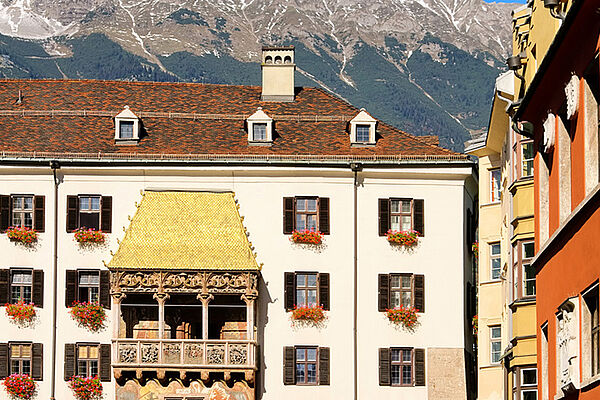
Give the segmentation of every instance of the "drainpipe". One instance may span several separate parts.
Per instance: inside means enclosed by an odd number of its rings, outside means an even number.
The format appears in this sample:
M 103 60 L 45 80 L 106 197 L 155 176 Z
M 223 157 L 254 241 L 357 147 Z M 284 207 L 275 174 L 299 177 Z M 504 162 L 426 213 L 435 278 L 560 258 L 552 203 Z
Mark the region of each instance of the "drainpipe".
M 57 270 L 58 258 L 57 252 L 58 242 L 58 190 L 60 181 L 57 175 L 57 171 L 60 167 L 59 161 L 53 160 L 50 163 L 50 168 L 52 169 L 54 182 L 54 221 L 53 225 L 54 229 L 53 236 L 53 276 L 52 274 L 53 290 L 52 319 L 52 346 L 51 350 L 52 356 L 51 389 L 50 400 L 55 400 L 56 378 L 56 356 L 57 350 L 56 346 L 57 328 L 57 284 L 58 274 Z
M 358 298 L 358 203 L 357 199 L 359 182 L 358 184 L 358 172 L 362 171 L 362 165 L 358 163 L 353 163 L 349 165 L 354 174 L 353 185 L 353 247 L 354 251 L 353 258 L 353 382 L 354 400 L 358 400 L 358 357 L 357 353 L 358 347 Z

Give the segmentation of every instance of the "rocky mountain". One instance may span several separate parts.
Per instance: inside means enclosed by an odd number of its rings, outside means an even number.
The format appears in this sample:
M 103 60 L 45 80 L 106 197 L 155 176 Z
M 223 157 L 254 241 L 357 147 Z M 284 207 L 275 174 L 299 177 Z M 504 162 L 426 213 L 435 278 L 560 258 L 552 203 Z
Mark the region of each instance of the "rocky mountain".
M 227 83 L 260 84 L 258 57 L 262 44 L 292 44 L 296 45 L 297 81 L 299 85 L 322 86 L 358 106 L 364 106 L 375 115 L 415 134 L 439 134 L 445 146 L 459 150 L 469 131 L 479 131 L 486 128 L 494 79 L 503 67 L 503 60 L 508 55 L 511 39 L 510 12 L 517 4 L 486 3 L 479 0 L 129 0 L 0 0 L 0 77 L 25 77 L 169 80 Z

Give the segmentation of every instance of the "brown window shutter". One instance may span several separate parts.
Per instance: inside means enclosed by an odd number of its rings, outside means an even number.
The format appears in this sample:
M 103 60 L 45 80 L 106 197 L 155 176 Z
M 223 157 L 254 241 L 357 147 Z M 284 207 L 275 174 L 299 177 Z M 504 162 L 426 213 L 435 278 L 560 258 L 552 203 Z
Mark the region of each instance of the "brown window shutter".
M 110 271 L 106 270 L 100 271 L 100 276 L 99 301 L 102 306 L 107 309 L 111 308 L 110 284 Z
M 45 228 L 45 196 L 34 196 L 34 229 L 38 232 L 44 232 Z
M 292 234 L 294 230 L 295 226 L 295 199 L 292 197 L 283 197 L 283 234 Z
M 414 301 L 414 307 L 421 313 L 425 312 L 425 301 L 424 299 L 425 295 L 424 280 L 424 275 L 414 275 L 414 294 L 415 292 Z
M 44 293 L 44 274 L 43 270 L 33 270 L 32 275 L 32 301 L 34 305 L 41 308 L 43 307 Z
M 101 344 L 100 347 L 99 361 L 100 367 L 100 380 L 106 382 L 111 382 L 111 344 Z
M 110 233 L 112 226 L 112 196 L 102 196 L 101 201 L 101 223 L 100 228 L 103 232 Z
M 284 349 L 283 377 L 284 385 L 295 385 L 295 348 L 291 346 L 285 346 Z
M 67 382 L 71 377 L 75 375 L 76 365 L 76 344 L 65 344 L 64 357 L 64 378 Z
M 9 374 L 9 365 L 10 367 L 9 358 L 9 347 L 7 343 L 0 343 L 0 378 L 5 378 L 10 375 Z
M 391 386 L 391 363 L 390 348 L 379 348 L 379 386 Z
M 330 309 L 330 278 L 329 273 L 320 273 L 319 276 L 319 301 L 324 310 L 329 311 Z
M 414 212 L 414 230 L 418 231 L 418 236 L 424 237 L 424 200 L 420 199 L 413 200 Z
M 67 232 L 72 232 L 79 228 L 79 221 L 78 196 L 67 196 L 67 215 L 66 228 Z
M 378 212 L 379 224 L 378 222 L 379 230 L 379 236 L 385 236 L 390 228 L 390 222 L 389 199 L 379 199 L 378 202 L 379 203 Z
M 66 284 L 65 299 L 65 303 L 66 307 L 71 307 L 77 299 L 77 282 L 78 274 L 76 270 L 66 270 Z
M 32 378 L 35 380 L 43 380 L 43 343 L 32 343 L 32 366 L 31 370 L 32 374 Z
M 318 351 L 319 353 L 319 364 L 318 369 L 319 385 L 330 385 L 330 348 L 326 347 L 319 347 Z
M 10 227 L 11 223 L 11 197 L 7 195 L 2 195 L 0 198 L 0 231 L 3 232 Z
M 389 274 L 378 274 L 378 311 L 386 311 L 389 307 Z
M 0 269 L 0 305 L 4 305 L 10 301 L 10 269 Z
M 284 292 L 285 304 L 284 304 L 286 311 L 293 310 L 295 303 L 295 273 L 287 272 L 284 274 L 285 288 L 285 294 Z
M 425 349 L 414 349 L 415 363 L 415 386 L 425 386 Z
M 325 235 L 329 235 L 330 233 L 329 206 L 329 198 L 322 197 L 318 199 L 319 207 L 319 231 Z

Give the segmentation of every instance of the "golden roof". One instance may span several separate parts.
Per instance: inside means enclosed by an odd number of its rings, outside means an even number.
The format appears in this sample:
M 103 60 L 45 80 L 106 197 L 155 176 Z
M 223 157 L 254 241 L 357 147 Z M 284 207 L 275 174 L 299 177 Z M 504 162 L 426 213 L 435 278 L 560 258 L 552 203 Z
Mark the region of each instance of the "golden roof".
M 156 191 L 146 191 L 118 249 L 107 267 L 117 269 L 179 269 L 214 270 L 260 270 L 257 263 L 240 216 L 233 193 Z

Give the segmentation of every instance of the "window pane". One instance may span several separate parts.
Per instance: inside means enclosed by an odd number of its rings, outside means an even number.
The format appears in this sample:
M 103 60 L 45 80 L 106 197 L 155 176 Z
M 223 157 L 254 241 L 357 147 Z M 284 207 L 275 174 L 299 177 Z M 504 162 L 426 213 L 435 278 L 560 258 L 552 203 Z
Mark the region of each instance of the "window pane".
M 77 374 L 83 376 L 87 376 L 87 365 L 86 361 L 79 361 L 78 364 L 78 369 Z
M 100 198 L 98 197 L 92 197 L 91 200 L 91 210 L 100 210 Z
M 492 279 L 496 279 L 500 278 L 500 270 L 501 272 L 500 263 L 500 259 L 498 258 L 496 258 L 491 260 L 492 266 Z
M 96 360 L 91 360 L 93 361 L 89 361 L 90 369 L 90 376 L 94 376 L 98 375 L 98 361 Z
M 305 211 L 306 209 L 306 200 L 304 199 L 296 199 L 296 210 L 299 211 Z
M 412 356 L 411 358 L 412 354 L 411 350 L 403 350 L 402 353 L 402 361 L 405 362 L 411 362 Z
M 317 294 L 316 290 L 308 290 L 308 294 L 307 305 L 312 306 L 316 305 L 317 303 Z
M 410 213 L 411 211 L 411 201 L 409 200 L 403 200 L 402 203 L 402 212 L 405 213 Z
M 391 278 L 391 287 L 394 288 L 400 288 L 400 284 L 401 278 L 399 275 L 392 275 Z
M 133 138 L 133 132 L 134 122 L 132 121 L 122 121 L 119 123 L 120 133 L 120 138 Z
M 80 197 L 79 200 L 79 204 L 80 210 L 89 210 L 89 197 Z
M 99 288 L 95 287 L 91 287 L 93 288 L 88 288 L 90 289 L 89 294 L 89 302 L 96 303 L 100 302 L 99 301 Z
M 401 368 L 403 369 L 402 380 L 402 384 L 409 385 L 412 383 L 412 366 L 410 365 L 405 365 Z
M 24 207 L 22 207 L 26 210 L 32 210 L 33 208 L 33 197 L 27 196 L 29 197 L 24 197 Z
M 18 374 L 20 373 L 20 365 L 18 360 L 12 360 L 11 363 L 11 373 Z
M 22 209 L 23 205 L 23 197 L 19 197 L 21 196 L 17 197 L 13 197 L 13 209 Z
M 307 349 L 307 360 L 310 361 L 316 361 L 316 357 L 317 351 L 315 348 L 311 348 Z
M 301 231 L 306 230 L 305 215 L 303 214 L 297 214 L 296 217 L 296 230 Z
M 359 142 L 368 142 L 369 140 L 369 130 L 370 126 L 368 125 L 357 125 L 356 128 L 356 141 Z
M 316 383 L 317 376 L 316 369 L 316 364 L 307 364 L 307 382 L 312 383 Z
M 82 212 L 84 213 L 80 213 L 80 227 L 90 228 L 98 230 L 99 228 L 99 220 L 100 214 L 98 213 L 94 213 Z
M 392 215 L 391 218 L 391 224 L 390 229 L 394 231 L 398 231 L 401 230 L 400 217 L 399 215 Z
M 392 349 L 391 352 L 391 360 L 394 361 L 400 361 L 400 357 L 402 352 L 402 350 L 398 349 Z
M 404 216 L 403 214 L 401 221 L 402 221 L 402 225 L 401 229 L 402 231 L 406 231 L 411 230 L 412 226 L 411 221 L 411 216 Z
M 400 201 L 398 200 L 391 200 L 391 212 L 394 213 L 399 213 L 400 211 Z
M 87 346 L 79 346 L 78 351 L 78 358 L 81 359 L 87 359 L 88 357 Z
M 391 381 L 392 385 L 398 385 L 401 383 L 400 378 L 400 374 L 401 366 L 399 365 L 392 365 L 391 368 Z
M 402 291 L 402 305 L 406 307 L 410 307 L 411 305 L 411 293 L 409 292 L 404 291 L 403 293 Z
M 317 275 L 315 274 L 311 274 L 307 275 L 307 286 L 310 287 L 316 287 L 317 285 Z
M 317 210 L 317 200 L 315 199 L 307 199 L 306 202 L 307 211 L 312 211 L 316 212 Z
M 253 140 L 259 141 L 268 139 L 267 138 L 267 133 L 266 135 L 267 128 L 267 124 L 265 123 L 254 123 L 253 126 Z
M 494 243 L 490 245 L 491 249 L 491 254 L 494 255 L 500 255 L 501 247 L 500 248 L 500 243 Z
M 410 276 L 402 276 L 402 288 L 406 288 L 410 289 L 411 287 L 411 280 Z
M 296 366 L 296 381 L 300 383 L 304 383 L 305 381 L 305 371 L 304 364 L 302 363 L 297 363 Z
M 521 385 L 536 385 L 537 383 L 537 369 L 524 369 L 522 370 L 521 379 Z
M 306 226 L 308 230 L 315 231 L 317 230 L 317 222 L 316 215 L 306 215 Z
M 32 214 L 31 212 L 27 212 L 23 213 L 23 226 L 30 228 L 32 228 L 33 225 Z
M 522 391 L 522 400 L 537 400 L 537 390 L 528 390 L 526 391 Z
M 501 173 L 500 169 L 493 169 L 495 170 L 491 170 L 490 179 L 491 177 L 491 201 L 499 201 L 500 199 L 500 187 Z
M 401 302 L 401 292 L 397 291 L 393 291 L 392 293 L 391 291 L 391 296 L 390 301 L 391 299 L 391 305 L 390 303 L 391 308 L 397 308 L 400 306 Z
M 523 258 L 533 258 L 534 256 L 534 243 L 524 243 L 523 246 Z
M 305 349 L 303 348 L 300 348 L 296 349 L 296 360 L 299 361 L 304 361 L 305 359 Z
M 305 290 L 297 290 L 296 295 L 296 306 L 298 307 L 305 306 L 307 305 L 306 300 L 306 294 Z
M 298 287 L 305 287 L 306 285 L 306 274 L 297 274 L 296 279 L 296 283 Z
M 26 303 L 30 303 L 32 298 L 31 296 L 32 290 L 31 286 L 25 286 L 24 288 L 23 286 L 23 291 L 22 300 Z
M 499 327 L 492 327 L 491 330 L 491 337 L 494 338 L 500 338 L 501 334 L 501 328 Z
M 31 373 L 31 361 L 29 360 L 23 360 L 22 363 L 22 369 L 21 373 L 24 374 L 30 375 Z

